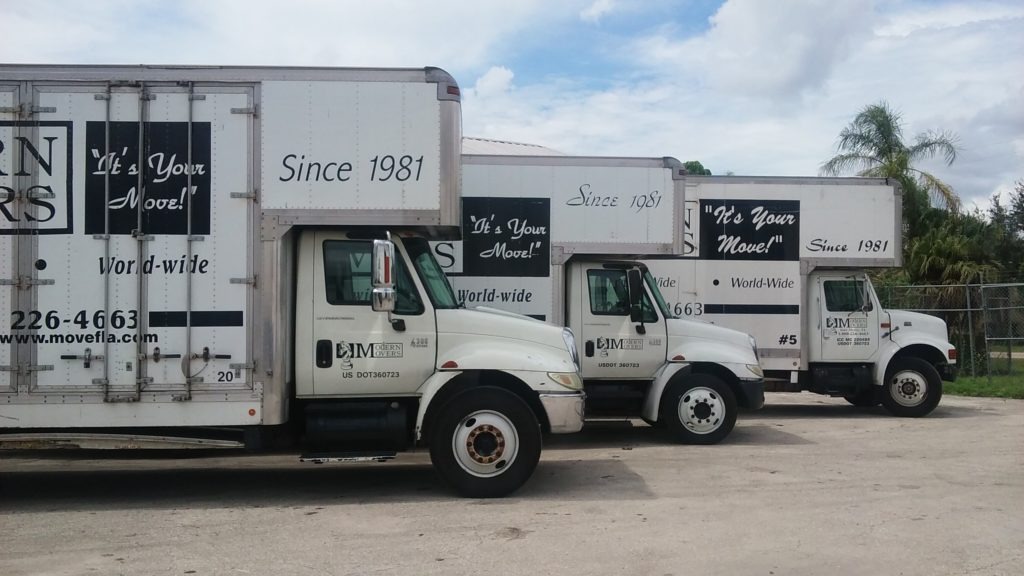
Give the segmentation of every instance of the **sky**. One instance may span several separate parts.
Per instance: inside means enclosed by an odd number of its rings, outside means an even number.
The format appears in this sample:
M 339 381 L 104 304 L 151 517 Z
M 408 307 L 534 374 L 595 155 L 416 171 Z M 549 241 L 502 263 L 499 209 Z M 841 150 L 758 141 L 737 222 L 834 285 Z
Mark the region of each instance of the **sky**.
M 1024 0 L 504 0 L 321 0 L 88 0 L 0 0 L 0 63 L 155 64 L 442 67 L 463 87 L 463 135 L 537 144 L 575 155 L 670 156 L 700 161 L 715 174 L 813 176 L 832 154 L 840 131 L 865 106 L 885 101 L 902 115 L 906 141 L 927 129 L 955 132 L 960 150 L 952 167 L 935 158 L 920 165 L 953 186 L 968 207 L 986 209 L 993 194 L 1006 194 L 1024 175 Z

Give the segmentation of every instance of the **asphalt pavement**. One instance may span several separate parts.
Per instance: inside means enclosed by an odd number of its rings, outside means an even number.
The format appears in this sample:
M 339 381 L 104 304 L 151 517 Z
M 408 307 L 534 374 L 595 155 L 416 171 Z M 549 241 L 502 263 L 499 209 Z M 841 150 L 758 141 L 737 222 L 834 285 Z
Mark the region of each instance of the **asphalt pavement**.
M 69 454 L 54 458 L 0 454 L 0 572 L 3 576 L 100 574 L 167 575 L 522 574 L 527 575 L 596 574 L 674 576 L 702 574 L 800 575 L 1024 575 L 1024 401 L 949 397 L 928 418 L 899 420 L 879 409 L 857 409 L 840 400 L 805 394 L 771 394 L 764 410 L 742 414 L 733 435 L 717 446 L 678 446 L 641 423 L 609 423 L 588 427 L 582 434 L 549 439 L 534 478 L 514 496 L 497 500 L 457 499 L 436 480 L 425 453 L 408 454 L 384 464 L 305 464 L 288 455 L 235 456 L 175 454 L 158 458 L 87 459 Z

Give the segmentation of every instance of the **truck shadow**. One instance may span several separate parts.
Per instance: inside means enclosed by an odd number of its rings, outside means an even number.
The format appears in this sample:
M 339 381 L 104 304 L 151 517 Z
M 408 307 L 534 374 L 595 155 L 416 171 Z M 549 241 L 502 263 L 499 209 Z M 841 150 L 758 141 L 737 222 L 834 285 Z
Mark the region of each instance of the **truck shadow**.
M 545 449 L 559 449 L 618 448 L 625 450 L 648 447 L 674 447 L 681 451 L 696 451 L 715 448 L 712 446 L 690 445 L 680 444 L 668 437 L 661 429 L 652 427 L 637 421 L 600 421 L 588 423 L 582 432 L 577 434 L 548 437 L 545 443 Z M 747 422 L 749 413 L 745 412 L 740 415 L 736 426 L 726 439 L 722 440 L 721 445 L 735 444 L 752 445 L 790 445 L 815 443 L 803 437 L 781 430 L 769 424 L 752 424 Z
M 15 462 L 7 461 L 0 472 L 0 512 L 88 511 L 97 510 L 143 509 L 283 508 L 394 503 L 427 503 L 441 501 L 464 501 L 442 483 L 428 463 L 343 464 L 264 466 L 234 466 L 218 463 L 205 467 L 200 458 L 187 460 L 159 460 L 160 466 L 154 467 L 146 461 L 115 464 L 97 469 L 63 469 L 59 461 L 43 470 L 18 470 Z M 542 460 L 530 481 L 516 493 L 504 499 L 477 502 L 513 502 L 520 499 L 625 500 L 654 498 L 643 479 L 622 462 L 612 459 L 589 459 L 585 461 Z
M 809 418 L 846 419 L 864 419 L 897 418 L 880 406 L 868 408 L 856 407 L 848 404 L 844 401 L 831 403 L 826 401 L 821 403 L 809 404 L 767 404 L 759 410 L 742 412 L 740 416 L 741 421 L 783 420 Z M 936 410 L 923 418 L 950 418 L 973 417 L 978 416 L 986 410 L 973 407 L 944 405 L 940 403 Z

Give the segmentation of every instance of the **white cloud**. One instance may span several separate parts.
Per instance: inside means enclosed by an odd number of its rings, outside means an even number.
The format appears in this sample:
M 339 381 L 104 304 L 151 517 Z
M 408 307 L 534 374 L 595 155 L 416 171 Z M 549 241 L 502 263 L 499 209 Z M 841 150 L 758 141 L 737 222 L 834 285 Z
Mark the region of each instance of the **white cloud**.
M 912 4 L 900 11 L 893 12 L 885 17 L 885 23 L 875 31 L 881 36 L 906 36 L 916 31 L 927 29 L 935 30 L 947 28 L 953 28 L 973 23 L 1000 20 L 1005 20 L 1024 17 L 1024 5 L 1010 5 L 994 2 L 985 2 L 975 1 L 968 4 L 951 4 L 930 6 L 927 10 L 922 10 L 920 6 Z
M 835 69 L 849 54 L 852 48 L 870 33 L 872 14 L 870 0 L 835 2 L 828 0 L 809 0 L 802 2 L 766 2 L 755 0 L 732 0 L 725 3 L 710 20 L 711 27 L 706 34 L 692 38 L 677 38 L 675 29 L 667 29 L 638 43 L 635 48 L 638 63 L 656 66 L 663 70 L 682 70 L 715 89 L 739 95 L 759 96 L 764 94 L 797 96 L 803 90 L 819 88 Z
M 573 8 L 552 8 L 540 0 L 522 0 L 497 6 L 482 2 L 441 0 L 420 4 L 394 0 L 374 2 L 295 0 L 284 3 L 267 0 L 183 0 L 176 2 L 113 0 L 53 0 L 41 8 L 43 1 L 27 3 L 8 3 L 1 10 L 5 24 L 0 47 L 4 60 L 17 62 L 112 63 L 373 66 L 411 66 L 436 65 L 450 70 L 481 66 L 495 48 L 539 19 L 574 17 Z
M 614 0 L 594 0 L 592 4 L 583 9 L 580 13 L 581 20 L 591 23 L 597 23 L 604 16 L 613 10 L 615 4 Z
M 466 133 L 533 142 L 577 154 L 672 155 L 684 160 L 697 159 L 716 173 L 783 175 L 816 175 L 821 163 L 835 153 L 836 137 L 861 108 L 884 99 L 902 112 L 908 141 L 923 130 L 942 129 L 958 132 L 963 150 L 954 166 L 929 161 L 922 166 L 953 185 L 969 205 L 1024 177 L 1024 162 L 1019 143 L 1024 133 L 1024 38 L 1019 33 L 1024 21 L 1014 10 L 999 10 L 999 5 L 964 3 L 938 17 L 930 17 L 931 3 L 899 3 L 900 14 L 886 13 L 889 4 L 804 2 L 771 3 L 744 1 L 727 2 L 713 18 L 710 30 L 693 37 L 682 37 L 678 27 L 665 26 L 623 50 L 624 66 L 641 74 L 621 74 L 613 87 L 596 90 L 566 80 L 552 87 L 519 84 L 514 93 L 465 101 Z M 891 32 L 904 13 L 919 15 L 926 24 L 896 35 Z M 964 24 L 950 25 L 954 13 Z
M 513 72 L 507 68 L 502 66 L 496 66 L 488 69 L 482 76 L 478 78 L 472 90 L 473 97 L 486 98 L 498 96 L 508 92 L 512 86 Z
M 1024 6 L 1018 0 L 992 1 L 854 0 L 839 2 L 820 0 L 728 0 L 702 28 L 684 20 L 693 8 L 688 0 L 629 3 L 607 0 L 480 2 L 455 0 L 415 3 L 398 0 L 357 1 L 184 0 L 174 3 L 151 0 L 40 0 L 1 4 L 0 58 L 12 62 L 69 63 L 157 63 L 362 66 L 442 66 L 464 86 L 464 134 L 535 143 L 576 154 L 666 155 L 699 160 L 716 173 L 812 175 L 831 154 L 840 129 L 864 106 L 884 99 L 903 112 L 908 138 L 925 129 L 948 129 L 959 133 L 964 151 L 952 167 L 930 162 L 925 167 L 957 187 L 968 205 L 1024 177 L 1024 34 Z M 566 38 L 583 39 L 567 53 Z M 624 36 L 624 29 L 643 31 Z

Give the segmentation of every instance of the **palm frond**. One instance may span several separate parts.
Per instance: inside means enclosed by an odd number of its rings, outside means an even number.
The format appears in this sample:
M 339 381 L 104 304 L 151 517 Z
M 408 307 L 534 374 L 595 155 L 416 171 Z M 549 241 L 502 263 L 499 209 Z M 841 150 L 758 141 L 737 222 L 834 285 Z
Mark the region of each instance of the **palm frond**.
M 846 172 L 854 170 L 868 170 L 879 163 L 879 159 L 874 157 L 857 153 L 846 153 L 837 155 L 824 163 L 820 168 L 819 173 L 824 176 L 837 176 Z
M 955 191 L 947 184 L 928 172 L 916 169 L 910 169 L 918 175 L 918 180 L 923 189 L 928 191 L 933 200 L 951 212 L 958 213 L 960 209 L 961 202 Z
M 959 150 L 957 137 L 953 133 L 946 131 L 927 131 L 916 136 L 914 144 L 908 150 L 909 159 L 932 158 L 940 154 L 947 165 L 951 165 L 955 160 Z

